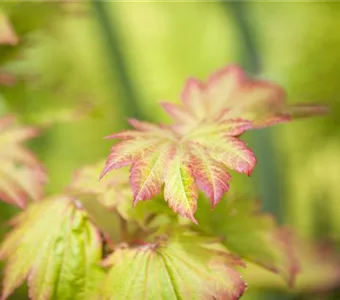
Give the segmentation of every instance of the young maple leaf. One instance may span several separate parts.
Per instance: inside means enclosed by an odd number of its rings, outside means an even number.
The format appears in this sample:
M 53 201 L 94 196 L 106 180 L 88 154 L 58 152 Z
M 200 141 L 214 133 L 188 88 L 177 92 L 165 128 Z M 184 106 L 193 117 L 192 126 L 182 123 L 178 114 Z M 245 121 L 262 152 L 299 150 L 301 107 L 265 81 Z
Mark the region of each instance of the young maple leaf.
M 197 299 L 236 300 L 242 296 L 247 286 L 236 269 L 244 265 L 242 260 L 228 252 L 223 246 L 204 237 L 183 235 L 153 243 L 131 248 L 116 249 L 111 256 L 106 259 L 105 264 L 111 267 L 104 283 L 103 299 L 137 299 L 141 298 L 146 300 L 161 299 Z
M 289 108 L 284 105 L 284 94 L 281 88 L 273 84 L 254 80 L 247 80 L 239 67 L 231 66 L 216 73 L 204 84 L 195 79 L 188 80 L 182 95 L 184 105 L 164 104 L 165 109 L 173 116 L 176 124 L 168 125 L 156 125 L 131 119 L 130 123 L 135 129 L 111 135 L 109 138 L 117 138 L 123 140 L 112 147 L 111 152 L 101 176 L 113 169 L 132 164 L 130 181 L 134 195 L 134 204 L 141 200 L 150 199 L 161 192 L 162 185 L 164 182 L 164 197 L 174 211 L 196 223 L 194 215 L 197 208 L 198 188 L 202 190 L 209 198 L 214 208 L 228 190 L 231 177 L 226 168 L 250 175 L 255 167 L 256 161 L 255 155 L 238 137 L 247 130 L 271 125 L 289 120 L 293 114 L 300 116 L 322 110 L 318 107 L 293 107 Z
M 268 81 L 248 78 L 240 67 L 235 65 L 230 65 L 212 74 L 205 83 L 193 78 L 188 79 L 186 84 L 181 94 L 182 104 L 163 103 L 163 107 L 166 111 L 173 119 L 177 130 L 187 132 L 200 125 L 199 123 L 219 117 L 226 120 L 233 118 L 241 118 L 250 122 L 253 128 L 261 128 L 289 121 L 293 118 L 305 117 L 324 113 L 327 111 L 325 107 L 317 105 L 298 105 L 288 106 L 286 103 L 286 96 L 284 90 L 278 85 Z
M 160 126 L 135 120 L 130 120 L 131 125 L 137 129 L 112 135 L 110 138 L 120 138 L 124 140 L 114 146 L 101 177 L 114 168 L 119 168 L 126 165 L 132 164 L 130 181 L 134 195 L 134 204 L 141 200 L 150 199 L 161 192 L 163 182 L 165 183 L 164 192 L 164 197 L 174 211 L 196 222 L 194 216 L 197 206 L 198 188 L 202 189 L 211 200 L 213 207 L 217 204 L 228 189 L 231 176 L 227 171 L 227 167 L 236 171 L 250 175 L 255 164 L 255 157 L 250 149 L 240 140 L 236 137 L 250 127 L 249 122 L 239 119 L 233 119 L 221 122 L 217 120 L 204 124 L 187 134 L 182 135 L 175 131 L 169 126 Z
M 40 199 L 42 195 L 42 187 L 46 180 L 46 176 L 42 166 L 34 154 L 22 145 L 23 142 L 37 135 L 37 129 L 30 127 L 22 127 L 14 124 L 14 119 L 10 116 L 0 118 L 0 198 L 4 201 L 18 206 L 22 208 L 25 204 L 28 197 L 36 200 Z

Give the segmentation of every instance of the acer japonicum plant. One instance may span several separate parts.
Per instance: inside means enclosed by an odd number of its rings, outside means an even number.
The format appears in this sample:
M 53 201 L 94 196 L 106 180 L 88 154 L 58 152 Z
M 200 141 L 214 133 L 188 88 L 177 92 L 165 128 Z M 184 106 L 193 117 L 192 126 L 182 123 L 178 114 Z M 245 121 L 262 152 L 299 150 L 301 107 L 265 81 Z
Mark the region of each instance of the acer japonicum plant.
M 30 299 L 239 299 L 248 287 L 242 276 L 249 261 L 280 275 L 292 287 L 298 273 L 302 256 L 297 239 L 288 228 L 278 227 L 271 216 L 260 212 L 258 203 L 244 197 L 223 199 L 229 189 L 233 171 L 250 176 L 256 164 L 256 156 L 241 138 L 243 132 L 290 121 L 294 118 L 324 113 L 325 109 L 319 106 L 287 106 L 283 89 L 271 82 L 247 78 L 239 66 L 229 66 L 216 72 L 205 83 L 193 78 L 188 80 L 181 95 L 182 104 L 163 103 L 163 108 L 174 119 L 170 125 L 150 123 L 133 119 L 128 120 L 133 128 L 108 136 L 121 141 L 114 145 L 103 169 L 104 161 L 77 171 L 68 187 L 58 195 L 48 196 L 41 200 L 45 174 L 39 160 L 21 143 L 37 134 L 34 129 L 12 124 L 12 118 L 5 117 L 0 120 L 1 165 L 0 180 L 1 199 L 24 209 L 10 222 L 13 227 L 0 246 L 0 258 L 7 262 L 3 273 L 2 299 L 7 299 L 26 279 Z M 25 206 L 28 198 L 36 201 Z

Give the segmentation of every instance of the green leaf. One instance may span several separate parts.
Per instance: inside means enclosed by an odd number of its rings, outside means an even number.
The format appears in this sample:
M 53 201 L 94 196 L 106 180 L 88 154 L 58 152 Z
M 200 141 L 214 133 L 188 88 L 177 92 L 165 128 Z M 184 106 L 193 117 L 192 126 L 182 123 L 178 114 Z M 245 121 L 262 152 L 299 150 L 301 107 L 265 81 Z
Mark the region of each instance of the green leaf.
M 213 211 L 210 210 L 207 203 L 205 209 L 203 207 L 206 201 L 202 201 L 201 209 L 197 212 L 197 219 L 202 227 L 211 234 L 217 235 L 224 239 L 224 243 L 228 249 L 246 259 L 279 274 L 292 286 L 295 276 L 299 269 L 299 265 L 295 249 L 295 241 L 291 233 L 288 228 L 278 227 L 275 223 L 274 219 L 271 215 L 259 212 L 258 202 L 240 199 L 234 201 L 224 202 Z
M 9 234 L 0 248 L 0 257 L 7 260 L 4 276 L 2 298 L 6 299 L 24 280 L 28 279 L 29 294 L 31 299 L 94 299 L 99 296 L 98 287 L 102 279 L 103 273 L 99 266 L 101 258 L 101 241 L 95 227 L 91 224 L 83 211 L 75 207 L 69 197 L 56 197 L 31 206 L 14 220 L 16 226 Z
M 106 279 L 103 294 L 103 299 L 151 299 L 170 299 L 218 299 L 239 299 L 247 287 L 235 268 L 243 264 L 240 260 L 229 253 L 219 244 L 206 238 L 189 235 L 181 235 L 167 240 L 161 239 L 151 244 L 147 244 L 132 248 L 118 249 L 107 259 L 106 263 L 112 266 Z

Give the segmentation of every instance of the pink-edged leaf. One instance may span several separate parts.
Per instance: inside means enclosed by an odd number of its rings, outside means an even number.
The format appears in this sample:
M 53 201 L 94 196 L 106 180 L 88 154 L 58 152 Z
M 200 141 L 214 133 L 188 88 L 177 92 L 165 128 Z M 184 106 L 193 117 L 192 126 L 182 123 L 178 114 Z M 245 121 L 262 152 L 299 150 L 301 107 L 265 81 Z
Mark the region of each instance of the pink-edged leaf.
M 39 200 L 43 194 L 43 187 L 46 180 L 46 175 L 43 167 L 35 155 L 21 144 L 23 142 L 35 136 L 39 133 L 35 128 L 29 127 L 22 127 L 16 124 L 14 116 L 6 116 L 0 119 L 0 198 L 5 201 L 23 208 L 28 199 Z
M 25 200 L 27 196 L 33 199 L 40 199 L 43 195 L 42 185 L 46 180 L 46 176 L 44 170 L 41 168 L 29 168 L 31 169 L 23 168 L 17 168 L 10 163 L 3 161 L 2 166 L 3 170 L 6 170 L 6 179 L 2 179 L 7 181 L 7 183 L 11 181 L 15 185 L 18 190 L 21 190 L 23 195 Z M 37 187 L 37 183 L 40 184 Z
M 7 203 L 16 205 L 17 206 L 23 209 L 25 206 L 26 200 L 26 196 L 24 192 L 19 188 L 17 186 L 15 182 L 14 182 L 10 179 L 6 177 L 5 177 L 0 180 L 0 196 L 1 200 Z
M 235 65 L 231 65 L 217 71 L 211 75 L 207 81 L 205 95 L 206 98 L 209 103 L 209 116 L 212 117 L 219 113 L 225 109 L 233 106 L 233 102 L 239 102 L 235 95 L 245 81 L 245 75 L 243 71 L 239 66 Z
M 185 161 L 183 156 L 182 149 L 178 147 L 174 149 L 166 168 L 164 180 L 165 181 L 164 196 L 165 200 L 169 203 L 169 205 L 174 211 L 179 213 L 181 216 L 191 219 L 194 223 L 198 223 L 197 222 L 194 216 L 197 208 L 197 202 L 198 194 L 194 179 L 192 175 L 192 171 L 188 165 Z
M 234 137 L 228 137 L 220 138 L 216 135 L 210 135 L 206 137 L 202 136 L 196 136 L 194 141 L 208 150 L 211 157 L 219 162 L 225 164 L 229 168 L 238 172 L 246 174 L 250 176 L 256 164 L 256 158 L 253 152 L 248 148 L 244 142 Z
M 181 98 L 188 111 L 197 118 L 199 119 L 203 118 L 206 112 L 206 110 L 203 92 L 204 88 L 204 85 L 198 80 L 194 78 L 189 78 L 191 79 L 188 79 L 183 90 L 181 94 Z
M 192 171 L 194 177 L 199 188 L 204 191 L 207 196 L 211 201 L 213 207 L 215 207 L 221 199 L 225 193 L 229 190 L 229 183 L 231 176 L 226 170 L 225 166 L 219 162 L 211 158 L 208 152 L 206 149 L 193 145 L 191 152 L 190 163 L 190 167 Z
M 204 84 L 196 79 L 188 79 L 181 97 L 183 105 L 175 105 L 167 104 L 168 109 L 165 110 L 172 116 L 173 116 L 179 131 L 188 132 L 200 125 L 202 121 L 212 120 L 221 114 L 225 110 L 229 111 L 225 120 L 236 118 L 240 118 L 253 122 L 253 128 L 260 128 L 280 123 L 286 122 L 292 118 L 322 114 L 327 110 L 321 106 L 294 106 L 290 107 L 286 105 L 286 96 L 284 91 L 279 85 L 269 81 L 258 79 L 253 79 L 247 78 L 242 69 L 234 64 L 221 69 L 212 74 Z M 183 116 L 191 114 L 195 119 L 189 118 L 187 122 Z
M 284 91 L 280 86 L 268 81 L 258 80 L 248 80 L 239 88 L 235 95 L 235 103 L 231 105 L 230 109 L 232 110 L 235 115 L 239 115 L 240 117 L 244 117 L 244 114 L 256 114 L 268 111 L 277 111 L 284 107 L 285 101 L 286 96 Z
M 157 148 L 151 148 L 148 152 L 137 160 L 136 160 L 131 169 L 131 173 L 130 178 L 131 186 L 134 193 L 134 204 L 141 200 L 151 199 L 160 193 L 164 178 L 163 174 L 166 161 L 169 158 L 170 146 L 166 144 L 165 146 Z
M 190 122 L 195 123 L 195 118 L 191 113 L 190 111 L 184 109 L 183 106 L 177 104 L 166 102 L 161 103 L 161 104 L 164 110 L 175 120 L 180 123 L 186 123 Z
M 111 152 L 107 160 L 105 168 L 101 174 L 100 179 L 108 172 L 113 169 L 132 164 L 135 160 L 139 158 L 143 152 L 157 145 L 161 141 L 154 139 L 130 139 L 128 140 L 122 141 L 116 144 L 112 147 Z
M 132 164 L 130 181 L 134 195 L 134 204 L 141 200 L 150 199 L 160 193 L 163 180 L 165 184 L 164 193 L 165 199 L 173 210 L 195 222 L 194 214 L 197 208 L 197 186 L 211 197 L 211 202 L 214 207 L 228 190 L 230 177 L 224 166 L 242 173 L 251 174 L 256 161 L 252 153 L 243 142 L 235 138 L 253 125 L 249 122 L 240 118 L 228 121 L 217 121 L 204 124 L 186 134 L 173 133 L 170 127 L 158 127 L 154 128 L 148 123 L 133 123 L 144 131 L 134 131 L 132 136 L 129 132 L 129 137 L 114 146 L 102 173 L 102 177 L 113 168 L 118 168 L 125 165 Z M 195 147 L 202 150 L 204 154 L 195 153 Z M 155 132 L 160 135 L 157 139 Z M 122 138 L 126 137 L 125 131 Z M 170 154 L 169 149 L 173 149 Z
M 244 142 L 235 138 L 230 137 L 225 139 L 225 143 L 224 152 L 219 155 L 216 155 L 220 157 L 220 161 L 224 163 L 228 167 L 233 170 L 238 171 L 236 172 L 247 174 L 249 177 L 253 171 L 256 164 L 256 158 L 253 152 L 248 148 Z
M 32 152 L 28 149 L 23 146 L 19 145 L 9 145 L 4 148 L 0 150 L 1 156 L 5 159 L 12 161 L 15 161 L 22 164 L 26 164 L 33 167 L 35 166 L 39 166 L 40 162 L 37 156 Z
M 224 137 L 228 137 L 239 136 L 247 130 L 252 129 L 252 123 L 246 120 L 238 119 L 232 119 L 223 122 L 217 121 L 213 123 L 202 124 L 198 127 L 189 133 L 185 135 L 185 138 L 192 140 L 199 139 L 201 138 L 205 140 L 210 139 L 216 140 L 217 139 L 221 139 Z
M 29 127 L 23 128 L 25 127 L 21 128 L 12 128 L 5 131 L 2 131 L 2 133 L 0 137 L 0 144 L 3 148 L 4 146 L 5 145 L 14 144 L 24 142 L 32 138 L 36 137 L 39 133 L 39 131 L 35 128 Z
M 182 234 L 137 247 L 116 249 L 106 261 L 106 265 L 110 267 L 103 291 L 104 299 L 138 299 L 142 295 L 145 300 L 162 299 L 176 299 L 181 300 L 190 299 L 203 300 L 207 299 L 226 300 L 236 300 L 240 298 L 246 289 L 246 285 L 237 269 L 244 266 L 242 260 L 228 252 L 222 245 L 208 238 L 200 237 L 196 235 Z
M 135 201 L 148 199 L 160 192 L 163 178 L 165 184 L 164 195 L 169 204 L 176 212 L 193 220 L 197 205 L 197 187 L 205 191 L 214 206 L 228 189 L 230 177 L 227 172 L 223 170 L 224 166 L 241 173 L 251 175 L 256 163 L 255 155 L 239 137 L 247 130 L 265 127 L 289 121 L 294 117 L 308 114 L 321 113 L 323 109 L 314 107 L 304 108 L 298 106 L 292 107 L 287 107 L 285 101 L 285 93 L 279 85 L 264 80 L 248 79 L 240 67 L 233 65 L 217 71 L 204 83 L 196 79 L 192 78 L 187 81 L 181 95 L 182 104 L 163 103 L 164 108 L 174 120 L 173 124 L 167 125 L 158 125 L 131 119 L 130 124 L 137 130 L 129 130 L 112 135 L 108 138 L 116 138 L 124 140 L 113 147 L 101 177 L 114 168 L 118 168 L 133 163 L 131 181 L 135 196 Z M 160 155 L 159 151 L 165 145 L 177 150 L 164 164 L 166 170 L 157 167 L 155 173 L 153 167 L 153 160 Z M 204 157 L 197 155 L 191 155 L 192 147 L 204 148 Z M 192 167 L 195 160 L 196 168 Z M 155 178 L 156 173 L 159 178 Z

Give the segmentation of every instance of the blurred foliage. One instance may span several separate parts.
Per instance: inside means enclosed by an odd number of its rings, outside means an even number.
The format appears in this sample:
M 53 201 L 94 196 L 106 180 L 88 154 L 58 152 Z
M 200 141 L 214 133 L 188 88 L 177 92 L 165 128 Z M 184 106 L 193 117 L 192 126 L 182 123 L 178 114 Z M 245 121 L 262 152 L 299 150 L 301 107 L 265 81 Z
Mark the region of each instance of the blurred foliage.
M 90 2 L 12 2 L 1 1 L 0 13 L 6 15 L 18 37 L 17 45 L 0 45 L 0 75 L 6 74 L 8 80 L 0 84 L 0 113 L 11 112 L 17 113 L 24 122 L 44 127 L 43 135 L 31 145 L 46 165 L 49 173 L 50 181 L 47 190 L 51 192 L 58 191 L 70 181 L 74 169 L 86 164 L 93 163 L 108 155 L 109 145 L 102 137 L 125 126 L 126 105 L 129 101 L 121 83 L 121 73 L 110 58 L 112 54 L 107 46 L 99 18 Z M 247 7 L 256 45 L 260 52 L 262 64 L 261 77 L 276 81 L 285 87 L 290 101 L 320 102 L 329 105 L 331 112 L 328 117 L 299 121 L 271 130 L 272 142 L 275 148 L 275 160 L 271 165 L 279 177 L 280 195 L 284 200 L 284 217 L 302 236 L 325 238 L 338 243 L 340 226 L 338 194 L 340 178 L 340 121 L 339 87 L 340 73 L 340 2 L 247 2 Z M 164 100 L 178 102 L 180 89 L 186 78 L 192 75 L 204 79 L 213 70 L 232 62 L 241 62 L 242 45 L 233 12 L 227 5 L 217 2 L 122 2 L 105 2 L 105 9 L 115 33 L 115 42 L 123 55 L 125 71 L 138 102 L 141 112 L 145 118 L 160 121 L 168 121 L 158 102 Z M 233 191 L 241 191 L 247 195 L 256 195 L 255 182 L 233 173 Z M 261 299 L 261 294 L 251 288 L 245 299 Z M 322 294 L 312 296 L 293 296 L 297 299 L 328 299 Z M 6 220 L 11 211 L 1 203 L 1 219 Z M 3 220 L 0 229 L 5 232 L 6 226 Z

